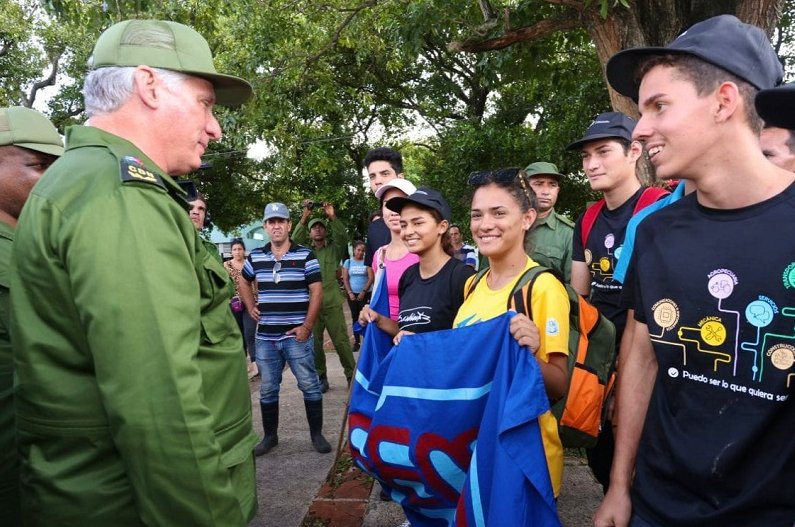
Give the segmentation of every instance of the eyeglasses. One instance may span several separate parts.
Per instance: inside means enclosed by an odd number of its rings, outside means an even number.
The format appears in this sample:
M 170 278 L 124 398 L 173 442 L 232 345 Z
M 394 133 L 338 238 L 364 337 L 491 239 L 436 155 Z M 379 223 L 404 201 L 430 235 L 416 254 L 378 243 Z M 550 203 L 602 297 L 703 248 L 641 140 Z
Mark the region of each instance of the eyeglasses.
M 481 170 L 472 172 L 468 178 L 468 185 L 473 186 L 479 186 L 484 184 L 489 181 L 493 181 L 503 183 L 508 183 L 513 181 L 522 169 L 517 167 L 509 167 L 492 170 Z
M 490 182 L 509 184 L 517 179 L 525 195 L 531 204 L 533 203 L 532 195 L 529 186 L 529 179 L 523 169 L 516 167 L 508 167 L 492 170 L 487 170 L 475 171 L 470 174 L 468 180 L 468 185 L 474 187 L 480 186 Z
M 278 274 L 281 269 L 281 263 L 280 261 L 276 261 L 273 266 L 273 283 L 276 284 L 280 283 L 280 275 Z

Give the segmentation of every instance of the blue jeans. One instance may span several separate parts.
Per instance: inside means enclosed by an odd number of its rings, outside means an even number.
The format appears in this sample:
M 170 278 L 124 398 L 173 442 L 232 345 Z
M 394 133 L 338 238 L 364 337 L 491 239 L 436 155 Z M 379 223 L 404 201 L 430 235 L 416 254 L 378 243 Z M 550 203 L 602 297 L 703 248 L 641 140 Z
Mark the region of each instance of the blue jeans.
M 256 340 L 256 361 L 259 368 L 261 382 L 260 393 L 260 400 L 262 404 L 269 404 L 278 402 L 283 369 L 286 361 L 296 378 L 298 387 L 303 392 L 304 400 L 309 401 L 317 401 L 322 399 L 318 377 L 315 368 L 313 346 L 313 338 L 311 334 L 306 342 L 299 342 L 293 337 L 278 341 Z

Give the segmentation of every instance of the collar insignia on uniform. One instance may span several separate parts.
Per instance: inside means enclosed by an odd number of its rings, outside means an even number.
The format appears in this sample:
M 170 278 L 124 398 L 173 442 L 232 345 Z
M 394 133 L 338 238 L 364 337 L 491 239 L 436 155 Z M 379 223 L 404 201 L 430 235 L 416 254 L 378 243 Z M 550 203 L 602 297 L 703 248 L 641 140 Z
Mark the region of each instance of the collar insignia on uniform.
M 133 156 L 126 156 L 121 159 L 120 166 L 120 175 L 123 183 L 136 182 L 146 183 L 155 185 L 165 189 L 165 185 L 159 175 L 147 169 L 139 159 Z

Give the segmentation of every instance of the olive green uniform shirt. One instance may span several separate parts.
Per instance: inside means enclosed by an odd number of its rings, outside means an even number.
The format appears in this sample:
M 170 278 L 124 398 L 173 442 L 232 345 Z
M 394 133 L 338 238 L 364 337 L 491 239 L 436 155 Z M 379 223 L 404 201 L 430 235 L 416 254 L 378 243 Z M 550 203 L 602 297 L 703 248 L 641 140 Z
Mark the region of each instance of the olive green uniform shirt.
M 348 243 L 346 225 L 336 217 L 334 220 L 326 220 L 328 232 L 327 231 L 326 245 L 320 249 L 316 248 L 310 239 L 308 229 L 300 222 L 295 226 L 291 236 L 295 241 L 308 247 L 314 252 L 320 265 L 323 289 L 323 307 L 343 305 L 345 300 L 337 280 L 337 272 L 343 260 L 347 257 L 347 247 Z
M 555 212 L 554 207 L 548 216 L 542 219 L 537 219 L 531 228 L 525 247 L 527 253 L 530 257 L 541 265 L 558 271 L 564 276 L 567 283 L 571 280 L 572 247 L 573 239 L 573 222 L 564 216 Z
M 0 525 L 18 525 L 22 523 L 19 517 L 19 461 L 16 448 L 14 422 L 13 393 L 13 360 L 9 330 L 9 297 L 10 275 L 9 270 L 14 228 L 0 220 Z
M 240 334 L 228 304 L 234 288 L 224 267 L 205 248 L 188 216 L 188 205 L 180 188 L 132 143 L 96 128 L 77 126 L 66 130 L 66 153 L 47 170 L 31 194 L 18 223 L 11 270 L 12 305 L 11 322 L 17 381 L 15 400 L 21 459 L 23 517 L 32 526 L 243 526 L 255 515 L 256 503 L 252 449 L 257 440 L 252 428 L 251 407 Z

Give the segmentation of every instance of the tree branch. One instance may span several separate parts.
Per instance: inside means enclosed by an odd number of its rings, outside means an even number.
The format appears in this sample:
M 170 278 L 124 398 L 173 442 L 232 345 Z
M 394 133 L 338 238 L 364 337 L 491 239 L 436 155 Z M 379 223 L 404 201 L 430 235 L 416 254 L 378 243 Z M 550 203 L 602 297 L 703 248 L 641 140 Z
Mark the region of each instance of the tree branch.
M 451 42 L 448 46 L 449 51 L 474 53 L 486 51 L 500 50 L 519 42 L 538 39 L 559 31 L 563 31 L 583 27 L 580 18 L 569 18 L 567 19 L 544 19 L 529 26 L 508 31 L 502 36 L 484 40 L 471 39 L 463 42 Z
M 58 51 L 51 56 L 52 68 L 49 75 L 45 78 L 34 83 L 29 94 L 26 99 L 26 106 L 30 108 L 33 104 L 37 95 L 38 91 L 48 86 L 54 86 L 59 67 L 59 62 L 63 53 L 62 51 Z
M 305 68 L 309 67 L 321 57 L 330 49 L 337 44 L 343 31 L 353 20 L 360 12 L 376 5 L 377 0 L 367 0 L 354 8 L 343 10 L 349 13 L 338 27 L 337 27 L 329 41 L 324 45 L 322 49 L 315 54 L 307 58 L 305 62 Z

